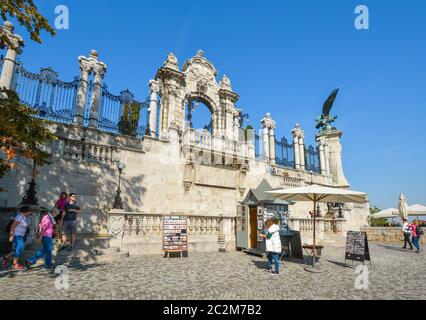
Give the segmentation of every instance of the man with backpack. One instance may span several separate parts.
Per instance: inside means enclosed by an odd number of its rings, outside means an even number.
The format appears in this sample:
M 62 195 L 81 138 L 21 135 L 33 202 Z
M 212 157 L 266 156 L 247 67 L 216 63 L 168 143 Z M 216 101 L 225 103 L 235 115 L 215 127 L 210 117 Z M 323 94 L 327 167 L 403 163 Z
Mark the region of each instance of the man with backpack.
M 403 249 L 407 249 L 407 243 L 409 244 L 410 248 L 409 250 L 413 250 L 413 246 L 411 240 L 411 229 L 410 224 L 409 224 L 407 219 L 405 218 L 403 218 L 403 225 L 402 229 L 404 237 L 404 244 Z

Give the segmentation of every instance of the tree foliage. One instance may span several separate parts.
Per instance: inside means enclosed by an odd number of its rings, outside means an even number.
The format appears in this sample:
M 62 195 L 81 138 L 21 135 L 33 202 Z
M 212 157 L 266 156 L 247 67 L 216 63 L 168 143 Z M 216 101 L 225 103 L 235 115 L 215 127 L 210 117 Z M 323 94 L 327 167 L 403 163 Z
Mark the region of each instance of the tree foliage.
M 1 18 L 5 21 L 9 18 L 16 19 L 20 24 L 20 25 L 24 26 L 29 33 L 32 40 L 36 42 L 41 43 L 42 42 L 40 34 L 43 30 L 54 36 L 55 32 L 51 26 L 46 18 L 42 16 L 35 5 L 33 0 L 0 0 L 0 14 Z M 5 43 L 10 45 L 9 40 L 0 32 L 0 43 Z
M 373 227 L 380 227 L 387 226 L 388 224 L 388 222 L 386 218 L 383 218 L 375 219 L 373 215 L 381 211 L 381 209 L 374 205 L 370 207 L 370 209 L 371 218 L 370 225 Z
M 121 118 L 118 124 L 119 132 L 125 135 L 136 136 L 137 134 L 138 124 L 140 115 L 140 111 L 141 105 L 137 102 L 124 102 Z
M 43 145 L 57 139 L 46 126 L 46 121 L 34 118 L 35 111 L 26 106 L 21 104 L 18 96 L 14 91 L 1 89 L 0 92 L 0 178 L 4 177 L 7 171 L 16 167 L 16 160 L 22 157 L 28 159 L 32 159 L 39 165 L 49 164 L 50 154 L 43 150 Z

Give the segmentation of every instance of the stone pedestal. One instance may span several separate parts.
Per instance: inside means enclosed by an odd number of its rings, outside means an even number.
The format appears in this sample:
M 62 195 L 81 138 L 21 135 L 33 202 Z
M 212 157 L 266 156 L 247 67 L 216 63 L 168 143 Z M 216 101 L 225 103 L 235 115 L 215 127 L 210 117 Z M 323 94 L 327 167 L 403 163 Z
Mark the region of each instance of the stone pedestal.
M 349 187 L 349 183 L 345 176 L 343 171 L 342 158 L 342 147 L 340 141 L 342 135 L 342 131 L 332 130 L 333 131 L 324 132 L 317 135 L 317 139 L 324 139 L 328 149 L 328 154 L 325 154 L 325 159 L 328 159 L 328 169 L 326 166 L 326 170 L 329 170 L 332 176 L 333 182 L 336 186 L 341 187 Z

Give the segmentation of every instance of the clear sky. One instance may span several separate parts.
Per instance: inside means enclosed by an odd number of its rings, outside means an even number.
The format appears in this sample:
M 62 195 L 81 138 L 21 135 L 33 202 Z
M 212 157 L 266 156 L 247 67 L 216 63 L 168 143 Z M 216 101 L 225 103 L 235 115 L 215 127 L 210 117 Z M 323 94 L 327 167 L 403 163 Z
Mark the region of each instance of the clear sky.
M 56 16 L 54 12 L 56 6 L 62 4 L 68 6 L 70 15 L 70 30 L 59 30 L 54 39 L 44 33 L 42 45 L 31 42 L 27 34 L 17 28 L 26 41 L 26 47 L 21 58 L 28 70 L 37 71 L 42 67 L 50 66 L 58 71 L 62 80 L 70 80 L 78 74 L 77 56 L 89 54 L 90 49 L 98 49 L 101 59 L 109 66 L 105 82 L 114 94 L 127 87 L 143 100 L 148 94 L 147 84 L 171 50 L 175 53 L 181 66 L 185 60 L 193 57 L 198 49 L 203 49 L 206 56 L 218 68 L 220 78 L 225 72 L 231 80 L 234 89 L 241 97 L 237 105 L 251 115 L 251 124 L 258 129 L 265 112 L 270 112 L 277 123 L 277 135 L 289 137 L 294 124 L 299 122 L 305 131 L 307 144 L 313 143 L 316 131 L 314 119 L 321 113 L 322 104 L 333 88 L 341 88 L 332 113 L 339 117 L 335 125 L 344 132 L 342 140 L 343 148 L 344 171 L 353 189 L 368 192 L 372 203 L 382 208 L 396 207 L 400 191 L 406 194 L 409 204 L 426 202 L 426 0 L 297 0 L 231 1 L 159 0 L 155 1 L 73 0 L 35 0 L 40 9 L 53 25 Z M 355 30 L 355 7 L 361 4 L 369 6 L 370 30 Z

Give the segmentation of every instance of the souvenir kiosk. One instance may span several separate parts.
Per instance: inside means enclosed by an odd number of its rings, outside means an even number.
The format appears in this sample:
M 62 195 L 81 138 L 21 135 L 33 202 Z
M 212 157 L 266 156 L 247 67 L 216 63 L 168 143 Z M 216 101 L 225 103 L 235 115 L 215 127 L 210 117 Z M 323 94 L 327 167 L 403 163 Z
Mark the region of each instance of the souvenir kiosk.
M 265 255 L 265 240 L 259 235 L 265 232 L 265 223 L 266 219 L 274 218 L 280 221 L 281 228 L 280 232 L 283 245 L 283 254 L 285 254 L 285 243 L 289 243 L 293 232 L 288 228 L 289 205 L 292 203 L 277 199 L 264 192 L 273 190 L 265 178 L 256 189 L 251 189 L 248 193 L 246 197 L 237 208 L 237 224 L 236 229 L 237 249 L 247 253 L 261 256 Z M 287 242 L 284 238 L 288 237 Z

